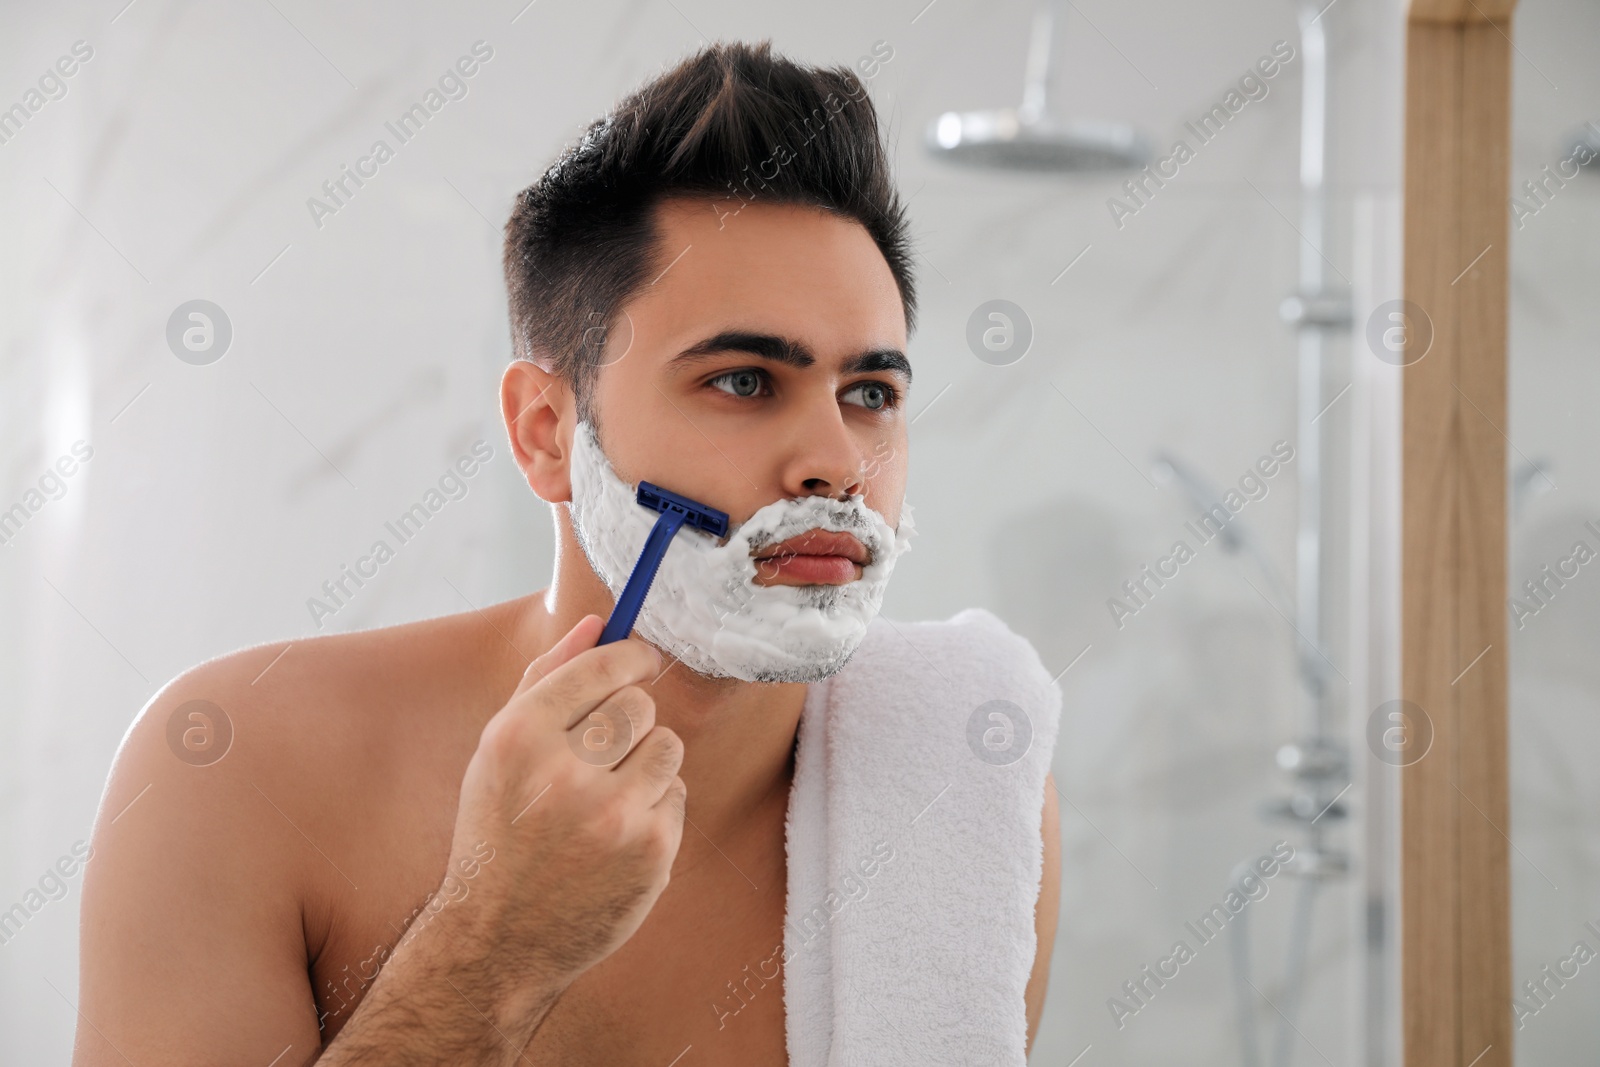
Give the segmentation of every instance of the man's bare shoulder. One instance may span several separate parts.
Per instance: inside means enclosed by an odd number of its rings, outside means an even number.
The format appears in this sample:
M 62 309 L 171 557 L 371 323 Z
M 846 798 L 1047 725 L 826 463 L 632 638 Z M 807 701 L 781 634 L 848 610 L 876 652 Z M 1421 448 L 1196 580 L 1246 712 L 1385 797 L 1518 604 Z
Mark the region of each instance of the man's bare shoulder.
M 191 801 L 234 801 L 213 813 L 236 832 L 272 815 L 272 808 L 238 802 L 256 795 L 283 810 L 289 796 L 293 807 L 315 819 L 325 812 L 348 812 L 356 797 L 385 793 L 422 758 L 470 751 L 483 724 L 514 687 L 519 666 L 542 649 L 517 649 L 511 642 L 516 600 L 490 608 L 381 628 L 268 643 L 225 654 L 180 673 L 151 698 L 126 732 L 104 800 L 103 818 L 113 818 L 144 789 L 170 791 Z
M 207 1018 L 217 1048 L 311 1047 L 320 1039 L 313 983 L 342 962 L 360 960 L 438 882 L 463 771 L 486 721 L 502 705 L 534 650 L 508 646 L 516 601 L 483 610 L 387 628 L 253 646 L 201 663 L 172 679 L 142 708 L 119 747 L 96 823 L 82 902 L 84 1012 L 119 1031 L 118 1047 L 143 1048 L 152 1063 L 162 1059 L 155 1045 L 139 1046 L 138 1034 L 157 1042 L 168 1022 L 196 1035 Z

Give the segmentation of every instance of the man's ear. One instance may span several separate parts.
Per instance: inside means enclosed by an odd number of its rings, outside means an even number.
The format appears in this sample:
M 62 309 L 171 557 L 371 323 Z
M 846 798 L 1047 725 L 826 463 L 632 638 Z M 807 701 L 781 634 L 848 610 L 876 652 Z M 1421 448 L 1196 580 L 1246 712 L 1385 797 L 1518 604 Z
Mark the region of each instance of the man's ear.
M 551 503 L 568 502 L 572 499 L 569 466 L 572 435 L 576 421 L 575 407 L 570 389 L 563 378 L 528 360 L 518 359 L 512 361 L 503 374 L 500 391 L 501 407 L 514 457 L 528 484 L 541 499 Z

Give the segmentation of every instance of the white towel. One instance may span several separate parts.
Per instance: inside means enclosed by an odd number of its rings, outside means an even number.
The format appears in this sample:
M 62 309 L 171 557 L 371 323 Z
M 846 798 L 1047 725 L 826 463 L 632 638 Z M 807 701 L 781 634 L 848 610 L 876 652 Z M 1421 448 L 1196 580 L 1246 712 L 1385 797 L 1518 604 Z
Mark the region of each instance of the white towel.
M 1041 812 L 1061 706 L 1061 695 L 1031 645 L 986 610 L 968 609 L 943 622 L 894 623 L 880 616 L 845 669 L 809 689 L 802 717 L 786 827 L 788 874 L 784 959 L 787 1042 L 790 1067 L 933 1067 L 982 1064 L 1023 1067 L 1026 1060 L 1025 989 L 1035 956 L 1034 912 L 1042 867 Z

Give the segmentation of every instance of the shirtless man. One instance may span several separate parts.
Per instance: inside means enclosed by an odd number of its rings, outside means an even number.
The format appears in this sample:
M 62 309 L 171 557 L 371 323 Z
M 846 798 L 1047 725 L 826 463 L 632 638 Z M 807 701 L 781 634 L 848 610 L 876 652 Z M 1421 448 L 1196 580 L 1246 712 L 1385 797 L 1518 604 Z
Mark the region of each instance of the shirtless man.
M 517 358 L 504 374 L 500 399 L 514 457 L 533 492 L 553 506 L 558 541 L 550 587 L 482 610 L 412 624 L 250 648 L 186 671 L 152 699 L 128 732 L 105 791 L 84 890 L 78 1065 L 464 1064 L 770 1064 L 787 1062 L 782 991 L 756 997 L 731 1021 L 710 1010 L 730 977 L 783 942 L 786 878 L 785 821 L 806 684 L 749 682 L 697 673 L 638 637 L 595 647 L 614 597 L 594 571 L 573 528 L 571 463 L 578 420 L 593 420 L 614 469 L 726 510 L 735 526 L 775 500 L 857 495 L 894 526 L 906 481 L 906 340 L 913 307 L 904 232 L 870 102 L 853 76 L 795 66 L 760 47 L 713 46 L 632 96 L 522 197 L 508 227 L 507 266 Z M 1042 1007 L 1056 923 L 1059 857 L 1054 786 L 1046 782 L 1036 952 L 1025 1004 L 1030 1046 Z M 859 580 L 865 558 L 833 541 L 813 555 L 804 538 L 769 550 L 761 585 L 842 584 Z M 596 707 L 631 722 L 631 748 L 607 766 L 582 758 L 571 736 Z M 176 759 L 172 728 L 215 729 L 192 709 L 215 705 L 232 725 L 230 747 L 217 761 Z M 785 122 L 827 115 L 777 172 L 731 196 L 729 182 L 758 169 Z M 618 201 L 585 218 L 600 181 Z

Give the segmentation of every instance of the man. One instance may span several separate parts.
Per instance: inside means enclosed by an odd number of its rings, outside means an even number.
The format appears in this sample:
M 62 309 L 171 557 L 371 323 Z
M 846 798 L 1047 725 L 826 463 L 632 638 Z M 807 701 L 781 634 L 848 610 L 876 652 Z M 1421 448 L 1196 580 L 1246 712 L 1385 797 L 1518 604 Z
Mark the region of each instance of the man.
M 164 687 L 129 730 L 107 786 L 84 891 L 78 1064 L 634 1064 L 786 1063 L 784 1000 L 756 996 L 733 1022 L 711 1010 L 728 977 L 784 940 L 785 827 L 807 685 L 839 670 L 861 635 L 769 624 L 772 603 L 821 621 L 874 610 L 903 522 L 910 367 L 903 354 L 914 307 L 905 229 L 869 99 L 853 74 L 799 67 L 758 46 L 718 45 L 701 52 L 623 101 L 520 197 L 507 230 L 506 265 L 517 357 L 502 378 L 501 403 L 514 456 L 532 491 L 553 505 L 559 544 L 550 588 L 479 612 L 245 650 L 196 667 Z M 596 647 L 618 585 L 617 528 L 636 518 L 603 509 L 642 479 L 727 512 L 751 579 L 712 633 L 650 601 L 635 637 Z M 1042 1006 L 1057 912 L 1056 792 L 1047 780 L 1042 797 L 1043 867 L 1025 1009 L 1030 1044 Z M 172 736 L 213 727 L 208 708 L 222 708 L 233 730 L 227 756 L 205 767 L 173 758 Z M 748 539 L 771 514 L 829 516 L 781 541 Z M 706 534 L 683 531 L 668 558 L 729 559 Z M 598 721 L 621 747 L 597 759 L 590 742 Z

